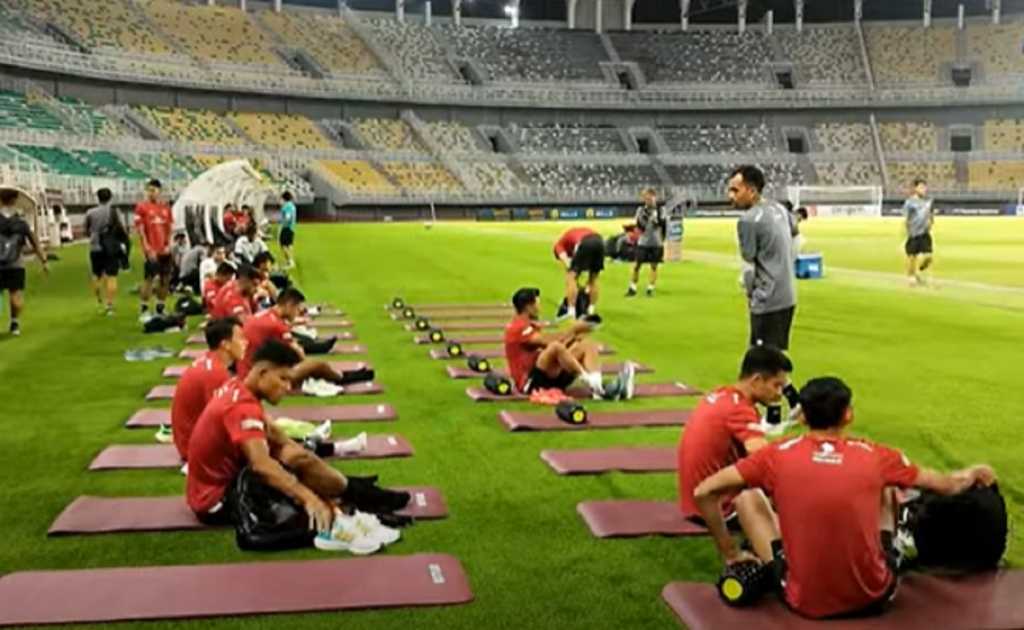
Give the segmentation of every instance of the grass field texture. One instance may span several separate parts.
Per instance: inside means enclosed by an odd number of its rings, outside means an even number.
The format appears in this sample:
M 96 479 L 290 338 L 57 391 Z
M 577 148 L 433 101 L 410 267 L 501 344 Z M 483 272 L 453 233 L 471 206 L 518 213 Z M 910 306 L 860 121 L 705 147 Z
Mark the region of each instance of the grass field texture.
M 507 300 L 519 286 L 539 286 L 549 315 L 559 299 L 563 278 L 551 255 L 552 242 L 567 224 L 453 224 L 299 226 L 296 280 L 312 299 L 338 304 L 348 312 L 387 392 L 353 402 L 388 401 L 398 408 L 397 423 L 338 425 L 338 431 L 395 431 L 409 438 L 417 453 L 408 459 L 345 464 L 341 469 L 358 474 L 378 472 L 388 484 L 433 484 L 444 490 L 451 512 L 450 519 L 413 526 L 388 554 L 428 551 L 454 554 L 464 563 L 477 601 L 460 607 L 151 623 L 146 627 L 349 628 L 671 628 L 677 624 L 658 594 L 669 580 L 714 580 L 720 568 L 710 540 L 657 538 L 603 541 L 592 538 L 575 511 L 577 501 L 606 498 L 674 498 L 676 478 L 671 473 L 559 478 L 538 459 L 541 449 L 624 445 L 675 445 L 677 428 L 510 435 L 495 419 L 500 406 L 472 404 L 462 393 L 467 383 L 448 380 L 440 363 L 385 314 L 382 306 L 395 295 L 419 302 Z M 996 467 L 1016 521 L 1022 516 L 1024 471 L 1017 439 L 1024 429 L 1024 397 L 1017 382 L 1024 330 L 1024 219 L 940 219 L 936 229 L 936 289 L 908 289 L 903 284 L 900 224 L 890 220 L 820 220 L 804 225 L 809 249 L 824 252 L 827 278 L 801 283 L 792 347 L 796 382 L 824 374 L 840 375 L 854 388 L 857 433 L 902 448 L 916 462 L 945 469 L 984 461 Z M 86 472 L 89 461 L 107 444 L 152 443 L 152 431 L 122 428 L 166 366 L 182 360 L 127 364 L 120 355 L 127 347 L 160 343 L 181 348 L 183 335 L 143 336 L 135 319 L 136 303 L 125 291 L 116 318 L 101 317 L 87 289 L 86 249 L 66 247 L 48 279 L 32 268 L 21 339 L 0 333 L 0 446 L 2 458 L 0 571 L 322 558 L 317 550 L 264 555 L 239 552 L 229 532 L 162 533 L 46 539 L 45 530 L 60 510 L 78 495 L 164 495 L 182 492 L 183 478 L 171 471 Z M 628 266 L 612 263 L 603 277 L 601 340 L 658 371 L 640 380 L 680 380 L 706 389 L 733 380 L 747 335 L 745 303 L 738 288 L 733 220 L 696 220 L 686 223 L 685 262 L 664 267 L 656 298 L 624 299 Z M 635 407 L 693 406 L 693 398 L 633 402 Z M 1016 529 L 1008 558 L 1016 566 L 1024 560 Z M 606 236 L 619 230 L 618 222 L 594 223 Z M 123 284 L 134 284 L 142 270 L 138 262 Z

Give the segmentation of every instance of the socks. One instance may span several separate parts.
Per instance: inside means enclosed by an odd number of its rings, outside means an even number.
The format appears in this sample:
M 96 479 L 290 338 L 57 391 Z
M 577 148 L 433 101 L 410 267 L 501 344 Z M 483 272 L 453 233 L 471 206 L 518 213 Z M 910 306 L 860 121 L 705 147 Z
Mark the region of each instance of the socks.
M 165 311 L 165 304 L 162 302 L 158 302 L 156 305 L 156 313 L 159 315 L 163 315 Z
M 596 307 L 594 304 L 590 304 L 587 309 L 587 314 L 590 315 L 594 315 L 596 312 Z
M 630 282 L 628 288 L 629 290 L 634 292 L 637 290 L 637 286 L 635 282 Z
M 567 314 L 568 318 L 572 319 L 576 319 L 577 316 L 575 306 L 570 306 L 567 312 Z
M 147 303 L 141 303 L 140 306 L 140 312 L 141 314 L 145 314 L 148 312 L 149 308 L 149 304 Z

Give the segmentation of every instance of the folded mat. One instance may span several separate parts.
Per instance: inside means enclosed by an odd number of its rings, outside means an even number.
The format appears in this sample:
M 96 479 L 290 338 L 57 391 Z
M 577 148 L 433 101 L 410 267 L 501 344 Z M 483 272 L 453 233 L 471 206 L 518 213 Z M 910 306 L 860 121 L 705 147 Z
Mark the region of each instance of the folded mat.
M 320 333 L 320 338 L 325 338 L 333 336 L 337 337 L 338 340 L 347 341 L 351 341 L 357 339 L 354 333 L 350 331 L 338 331 L 336 332 L 332 332 Z M 200 334 L 190 336 L 186 340 L 186 344 L 196 344 L 205 345 L 206 341 L 204 336 Z
M 511 431 L 554 431 L 653 426 L 682 426 L 688 419 L 692 411 L 675 409 L 661 410 L 636 410 L 610 411 L 588 410 L 588 422 L 580 425 L 569 424 L 558 419 L 553 409 L 537 412 L 502 410 L 498 415 L 500 421 Z
M 378 394 L 384 391 L 382 386 L 375 382 L 360 382 L 344 385 L 344 391 L 338 396 Z M 176 385 L 160 385 L 154 387 L 146 394 L 146 401 L 173 399 Z M 289 393 L 293 396 L 306 396 L 300 389 L 296 388 Z
M 407 304 L 407 306 L 417 310 L 421 309 L 426 310 L 492 310 L 498 308 L 512 308 L 511 304 L 496 302 L 491 302 L 485 303 L 435 303 Z M 389 303 L 385 308 L 389 311 L 397 311 Z
M 913 573 L 903 576 L 896 597 L 881 616 L 818 621 L 805 618 L 791 611 L 774 597 L 766 597 L 751 607 L 735 608 L 724 605 L 713 584 L 672 582 L 663 589 L 662 598 L 690 630 L 717 630 L 723 628 L 755 628 L 759 630 L 808 630 L 824 628 L 831 630 L 985 630 L 1024 628 L 1024 572 L 1006 570 L 964 576 L 946 577 Z
M 329 354 L 347 355 L 356 354 L 365 354 L 367 350 L 365 346 L 361 344 L 348 344 L 338 343 L 333 346 L 332 350 Z M 208 351 L 204 349 L 185 348 L 178 355 L 179 358 L 193 359 L 198 358 Z
M 485 344 L 504 343 L 504 335 L 500 332 L 490 333 L 467 334 L 454 336 L 450 338 L 446 338 L 444 342 L 435 342 L 442 343 L 455 342 L 464 345 Z M 418 345 L 424 345 L 435 344 L 430 339 L 428 335 L 419 335 L 414 338 L 414 342 Z
M 371 363 L 363 362 L 339 361 L 329 363 L 332 368 L 337 372 L 342 372 L 353 371 L 361 369 L 374 369 Z M 162 373 L 162 377 L 173 378 L 180 378 L 189 366 L 185 365 L 175 365 L 166 367 Z
M 471 354 L 490 359 L 505 358 L 505 351 L 503 347 L 499 346 L 494 347 L 468 348 L 463 348 L 463 356 L 453 357 L 448 353 L 446 348 L 432 348 L 429 353 L 430 358 L 437 360 L 449 360 L 460 359 L 465 361 L 467 356 Z M 608 355 L 615 354 L 614 350 L 608 346 L 601 345 L 598 352 L 602 355 Z
M 79 497 L 66 507 L 49 528 L 48 535 L 109 533 L 207 529 L 211 527 L 200 523 L 181 496 L 149 497 L 98 497 L 85 495 Z M 438 489 L 430 487 L 396 487 L 395 490 L 406 490 L 412 495 L 409 505 L 398 513 L 420 519 L 437 519 L 447 517 L 448 511 L 444 498 Z
M 444 322 L 464 320 L 491 320 L 504 318 L 506 322 L 514 316 L 514 311 L 510 308 L 487 310 L 467 310 L 433 311 L 422 312 L 417 310 L 415 314 L 416 318 L 423 317 L 442 327 Z M 409 319 L 400 312 L 393 312 L 390 316 L 393 320 L 402 321 Z
M 636 473 L 659 472 L 671 472 L 677 470 L 677 449 L 673 447 L 613 447 L 609 448 L 557 450 L 543 450 L 539 456 L 556 472 L 562 475 L 585 474 L 599 474 L 609 472 L 631 472 Z
M 173 444 L 149 444 L 145 445 L 114 445 L 106 447 L 90 464 L 89 470 L 179 468 L 182 464 L 177 450 Z M 357 459 L 374 459 L 412 456 L 414 452 L 412 446 L 404 437 L 397 435 L 380 434 L 367 436 L 367 448 L 361 452 L 349 453 L 338 451 L 330 459 L 352 460 Z
M 457 559 L 446 554 L 383 555 L 361 558 L 338 558 L 315 560 L 250 562 L 226 564 L 17 572 L 0 578 L 0 626 L 202 618 L 277 613 L 319 612 L 357 609 L 470 603 L 473 597 L 465 572 Z
M 336 422 L 371 421 L 385 421 L 394 420 L 398 417 L 395 408 L 388 404 L 371 404 L 367 405 L 312 405 L 273 407 L 264 407 L 271 417 L 280 417 L 313 422 L 321 422 L 327 420 Z M 171 423 L 170 409 L 140 409 L 128 420 L 125 426 L 129 428 L 154 427 Z
M 700 395 L 701 391 L 681 383 L 637 383 L 633 395 L 638 398 L 649 397 L 668 397 Z M 481 386 L 474 386 L 466 389 L 466 394 L 473 400 L 479 402 L 520 401 L 529 401 L 529 396 L 517 393 L 511 395 L 503 396 L 492 393 Z M 569 394 L 583 400 L 591 400 L 590 391 L 578 391 L 572 390 Z
M 442 329 L 445 333 L 475 331 L 494 331 L 499 332 L 503 331 L 511 318 L 504 318 L 506 319 L 483 321 L 447 321 L 442 324 L 438 324 L 437 327 Z M 405 330 L 412 332 L 419 332 L 413 323 L 410 323 L 405 326 Z
M 590 529 L 593 535 L 600 538 L 617 537 L 634 537 L 654 535 L 675 536 L 707 535 L 707 529 L 684 519 L 676 501 L 626 500 L 583 501 L 577 505 L 577 510 Z
M 483 378 L 484 375 L 471 369 L 466 366 L 452 365 L 446 366 L 446 372 L 451 379 L 464 379 Z M 617 374 L 622 368 L 622 363 L 611 363 L 601 365 L 601 372 L 606 375 Z M 654 369 L 638 363 L 634 363 L 637 374 L 653 373 Z M 507 375 L 503 369 L 494 369 L 493 371 L 501 375 Z
M 336 317 L 319 317 L 311 320 L 310 325 L 318 330 L 322 328 L 350 328 L 354 326 L 352 321 L 345 319 L 340 319 Z

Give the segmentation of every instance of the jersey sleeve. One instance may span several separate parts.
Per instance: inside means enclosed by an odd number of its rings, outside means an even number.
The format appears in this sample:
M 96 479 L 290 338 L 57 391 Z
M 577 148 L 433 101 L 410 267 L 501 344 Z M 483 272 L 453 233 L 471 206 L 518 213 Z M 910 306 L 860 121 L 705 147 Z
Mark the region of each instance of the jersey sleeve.
M 233 444 L 238 445 L 253 439 L 266 440 L 266 419 L 262 409 L 258 405 L 248 404 L 239 404 L 232 408 L 227 414 L 224 421 L 225 428 Z
M 743 260 L 749 263 L 753 263 L 757 253 L 756 230 L 758 225 L 754 222 L 741 218 L 737 223 L 737 234 L 739 245 L 740 253 Z
M 726 419 L 726 425 L 732 437 L 742 443 L 754 438 L 764 438 L 764 431 L 760 427 L 760 420 L 755 409 L 748 406 L 737 406 L 731 411 Z
M 293 337 L 290 326 L 282 320 L 279 320 L 275 326 L 275 331 L 276 337 L 286 342 L 292 342 Z
M 568 249 L 568 245 L 566 242 L 566 236 L 562 235 L 556 243 L 554 247 L 554 253 L 556 258 L 561 258 L 562 254 L 569 254 Z
M 919 468 L 911 462 L 901 451 L 879 445 L 874 445 L 878 454 L 881 472 L 885 484 L 902 488 L 906 488 L 912 486 L 918 478 Z
M 774 455 L 778 452 L 776 448 L 770 446 L 759 450 L 753 454 L 738 461 L 735 465 L 737 469 L 747 486 L 761 488 L 771 493 L 774 487 Z
M 136 229 L 136 231 L 141 233 L 144 225 L 145 218 L 145 214 L 144 209 L 141 204 L 137 204 L 134 210 L 133 223 Z

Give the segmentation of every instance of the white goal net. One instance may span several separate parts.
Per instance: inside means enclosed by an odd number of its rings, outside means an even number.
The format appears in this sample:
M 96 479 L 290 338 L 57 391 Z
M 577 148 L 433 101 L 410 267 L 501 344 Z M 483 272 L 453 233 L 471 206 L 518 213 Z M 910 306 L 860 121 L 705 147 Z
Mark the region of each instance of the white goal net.
M 796 208 L 803 206 L 807 208 L 810 217 L 882 217 L 883 191 L 882 186 L 824 186 L 798 185 L 787 187 L 787 196 Z

